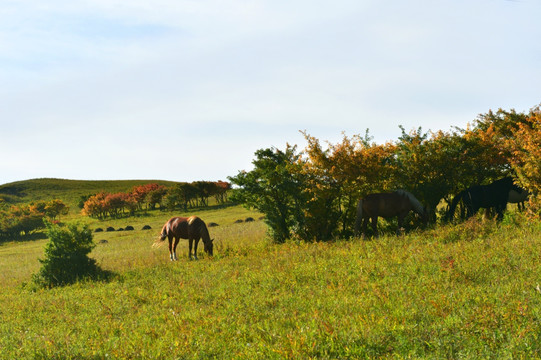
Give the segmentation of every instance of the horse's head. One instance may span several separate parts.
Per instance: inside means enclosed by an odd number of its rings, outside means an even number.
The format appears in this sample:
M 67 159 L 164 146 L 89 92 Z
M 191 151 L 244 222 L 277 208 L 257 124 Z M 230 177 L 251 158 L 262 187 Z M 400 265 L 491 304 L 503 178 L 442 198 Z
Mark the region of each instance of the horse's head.
M 210 239 L 208 240 L 203 242 L 204 244 L 204 251 L 210 255 L 211 256 L 213 256 L 213 243 L 214 239 Z

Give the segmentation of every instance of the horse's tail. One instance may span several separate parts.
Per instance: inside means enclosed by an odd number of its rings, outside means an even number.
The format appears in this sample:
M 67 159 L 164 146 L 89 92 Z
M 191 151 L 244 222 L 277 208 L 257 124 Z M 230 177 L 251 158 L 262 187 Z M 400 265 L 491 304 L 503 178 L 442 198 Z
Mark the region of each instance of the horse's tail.
M 167 238 L 167 226 L 169 222 L 167 222 L 163 227 L 161 232 L 156 239 L 152 245 L 152 247 L 160 247 L 163 245 L 163 241 Z
M 359 236 L 361 224 L 363 219 L 363 213 L 362 215 L 363 209 L 363 199 L 358 200 L 356 216 L 355 225 L 354 234 L 357 238 Z
M 457 194 L 452 201 L 447 214 L 447 220 L 450 221 L 454 216 L 455 211 L 456 207 L 457 206 L 459 201 L 463 198 L 466 193 L 466 191 L 464 190 Z
M 164 241 L 167 237 L 168 230 L 167 232 L 169 222 L 167 222 L 162 228 L 162 230 L 159 236 L 159 240 L 162 241 Z

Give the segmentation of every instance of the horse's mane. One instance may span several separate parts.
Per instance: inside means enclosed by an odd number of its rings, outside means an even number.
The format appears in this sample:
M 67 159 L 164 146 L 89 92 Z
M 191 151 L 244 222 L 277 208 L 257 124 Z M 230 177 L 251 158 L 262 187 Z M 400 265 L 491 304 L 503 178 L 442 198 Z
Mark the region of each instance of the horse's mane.
M 204 243 L 210 241 L 210 235 L 208 231 L 208 229 L 204 221 L 197 216 L 193 215 L 188 218 L 187 221 L 190 226 L 197 226 L 200 235 L 203 239 Z
M 409 200 L 412 205 L 414 209 L 418 214 L 423 215 L 425 214 L 425 210 L 423 205 L 414 197 L 414 195 L 407 191 L 402 189 L 398 190 L 394 192 L 405 197 Z

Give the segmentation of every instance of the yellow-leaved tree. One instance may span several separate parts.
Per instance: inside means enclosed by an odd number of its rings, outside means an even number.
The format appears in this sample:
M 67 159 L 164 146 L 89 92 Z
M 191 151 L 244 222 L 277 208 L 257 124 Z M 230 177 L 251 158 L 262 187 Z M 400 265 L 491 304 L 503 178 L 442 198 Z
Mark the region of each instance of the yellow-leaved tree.
M 343 135 L 342 142 L 335 144 L 327 143 L 326 149 L 322 146 L 319 140 L 304 133 L 308 144 L 304 151 L 303 173 L 308 182 L 305 190 L 308 200 L 305 206 L 305 221 L 304 232 L 301 237 L 313 240 L 327 240 L 337 236 L 352 236 L 352 226 L 354 222 L 356 203 L 363 196 L 369 193 L 388 190 L 393 182 L 392 176 L 394 164 L 393 159 L 396 146 L 390 143 L 380 145 L 373 143 L 367 133 L 364 137 L 357 135 L 350 137 Z
M 525 120 L 517 124 L 517 129 L 512 136 L 506 142 L 507 147 L 511 154 L 510 161 L 521 184 L 524 187 L 531 193 L 530 198 L 530 214 L 538 218 L 541 214 L 541 108 L 538 106 L 530 110 Z

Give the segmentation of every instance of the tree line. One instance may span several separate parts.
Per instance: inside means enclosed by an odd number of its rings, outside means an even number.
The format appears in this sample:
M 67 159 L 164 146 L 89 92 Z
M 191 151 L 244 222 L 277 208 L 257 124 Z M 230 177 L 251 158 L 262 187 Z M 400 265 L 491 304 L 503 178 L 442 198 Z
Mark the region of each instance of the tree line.
M 170 210 L 179 209 L 185 210 L 191 207 L 205 207 L 209 205 L 209 198 L 214 197 L 219 204 L 227 202 L 227 192 L 230 188 L 230 184 L 223 181 L 214 182 L 204 181 L 198 181 L 190 183 L 179 183 L 169 187 L 153 183 L 133 187 L 132 191 L 126 192 L 110 193 L 102 192 L 84 197 L 81 200 L 82 214 L 100 219 L 132 216 L 140 212 L 157 208 Z
M 487 184 L 505 176 L 512 176 L 516 183 L 530 192 L 529 215 L 539 217 L 541 206 L 541 111 L 539 105 L 527 112 L 506 111 L 501 109 L 480 115 L 464 129 L 454 128 L 449 131 L 424 132 L 421 127 L 407 132 L 401 127 L 402 133 L 398 140 L 379 144 L 374 143 L 367 130 L 365 135 L 344 136 L 340 143 L 323 146 L 319 140 L 305 132 L 307 146 L 300 152 L 296 146 L 287 145 L 285 149 L 269 148 L 256 150 L 252 171 L 242 171 L 228 179 L 237 187 L 231 199 L 265 213 L 271 236 L 278 242 L 294 237 L 306 240 L 326 240 L 338 237 L 348 237 L 352 235 L 356 203 L 362 197 L 371 193 L 393 191 L 399 189 L 408 190 L 432 210 L 431 221 L 440 221 L 443 217 L 442 210 L 437 211 L 439 203 L 449 204 L 455 194 L 473 185 Z
M 45 228 L 44 218 L 55 222 L 60 215 L 66 215 L 70 209 L 65 203 L 58 199 L 49 201 L 40 201 L 22 205 L 5 206 L 0 211 L 0 238 L 8 239 L 15 238 L 22 235 L 27 235 L 33 231 Z

